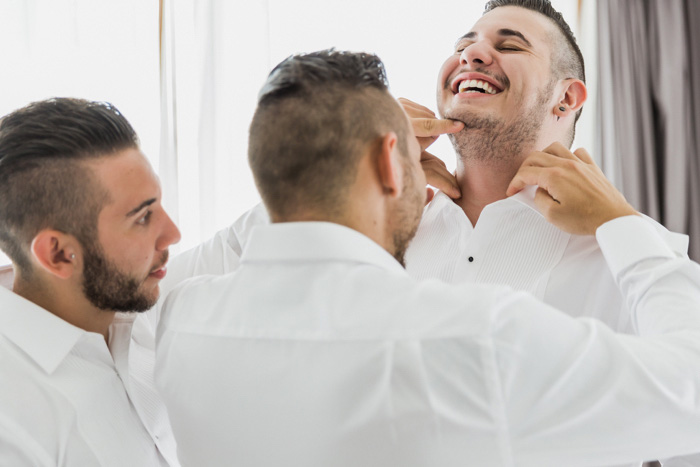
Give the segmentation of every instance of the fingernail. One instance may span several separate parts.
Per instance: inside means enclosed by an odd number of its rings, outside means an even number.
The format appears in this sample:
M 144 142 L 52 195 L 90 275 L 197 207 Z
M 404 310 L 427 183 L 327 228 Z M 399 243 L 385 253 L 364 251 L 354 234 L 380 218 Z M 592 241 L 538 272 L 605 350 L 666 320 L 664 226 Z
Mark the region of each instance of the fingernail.
M 460 127 L 464 125 L 464 123 L 460 121 L 454 120 L 453 121 L 453 126 L 456 127 Z

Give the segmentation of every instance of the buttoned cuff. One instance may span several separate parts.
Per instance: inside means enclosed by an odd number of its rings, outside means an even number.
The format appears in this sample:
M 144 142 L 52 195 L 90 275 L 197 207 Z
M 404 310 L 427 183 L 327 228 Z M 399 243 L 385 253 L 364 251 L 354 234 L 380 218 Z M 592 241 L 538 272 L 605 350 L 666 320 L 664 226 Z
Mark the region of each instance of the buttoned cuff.
M 611 271 L 615 277 L 628 268 L 645 259 L 658 258 L 673 258 L 677 256 L 653 226 L 642 217 L 637 215 L 619 217 L 602 225 L 596 230 L 596 238 Z

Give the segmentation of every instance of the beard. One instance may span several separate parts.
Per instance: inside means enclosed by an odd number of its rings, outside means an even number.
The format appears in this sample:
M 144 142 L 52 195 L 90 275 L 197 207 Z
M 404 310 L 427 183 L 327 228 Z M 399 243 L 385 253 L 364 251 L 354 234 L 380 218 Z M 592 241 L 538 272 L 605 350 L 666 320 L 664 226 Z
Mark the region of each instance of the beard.
M 402 161 L 403 170 L 405 177 L 402 191 L 402 195 L 399 199 L 395 210 L 393 239 L 394 253 L 394 257 L 405 269 L 405 253 L 410 242 L 416 234 L 422 215 L 426 195 L 424 187 L 419 187 L 415 176 L 414 169 L 406 162 Z
M 138 290 L 147 278 L 140 278 L 120 270 L 117 265 L 106 257 L 102 248 L 95 241 L 84 244 L 83 292 L 86 297 L 95 307 L 107 311 L 132 312 L 143 312 L 153 307 L 157 301 L 159 295 L 151 296 L 143 291 Z M 165 251 L 161 259 L 163 265 L 167 260 L 169 252 Z
M 461 121 L 465 123 L 465 128 L 458 133 L 448 135 L 456 152 L 463 161 L 472 161 L 492 166 L 508 166 L 514 162 L 516 157 L 527 151 L 534 150 L 533 146 L 537 139 L 547 111 L 550 96 L 556 82 L 553 78 L 537 95 L 536 102 L 522 112 L 515 120 L 508 122 L 493 116 L 481 116 L 469 109 L 447 112 L 444 117 Z

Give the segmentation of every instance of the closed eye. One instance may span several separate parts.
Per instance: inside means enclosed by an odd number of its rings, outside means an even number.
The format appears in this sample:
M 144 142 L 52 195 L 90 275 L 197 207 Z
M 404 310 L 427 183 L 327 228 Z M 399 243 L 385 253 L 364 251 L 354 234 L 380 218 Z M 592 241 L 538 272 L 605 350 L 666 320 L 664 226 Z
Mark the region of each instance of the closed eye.
M 152 214 L 152 210 L 148 210 L 144 215 L 137 219 L 135 223 L 139 225 L 147 225 L 149 222 Z

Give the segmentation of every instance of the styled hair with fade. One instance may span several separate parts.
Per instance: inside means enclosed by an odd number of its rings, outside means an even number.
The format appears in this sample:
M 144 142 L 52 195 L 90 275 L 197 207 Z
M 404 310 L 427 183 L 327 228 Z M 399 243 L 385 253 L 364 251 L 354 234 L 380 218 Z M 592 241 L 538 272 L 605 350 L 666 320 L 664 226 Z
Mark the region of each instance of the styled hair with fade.
M 100 211 L 109 198 L 83 162 L 115 154 L 121 150 L 138 147 L 138 138 L 133 128 L 120 112 L 111 104 L 70 98 L 55 98 L 32 103 L 3 117 L 0 121 L 0 248 L 10 257 L 22 277 L 27 278 L 33 274 L 28 252 L 32 240 L 42 229 L 51 228 L 74 236 L 83 244 L 94 242 L 97 237 L 97 219 Z
M 342 215 L 347 191 L 355 180 L 360 156 L 386 133 L 392 131 L 397 134 L 399 151 L 407 157 L 408 120 L 399 105 L 389 93 L 385 69 L 380 59 L 372 54 L 330 50 L 294 55 L 284 60 L 272 70 L 258 97 L 258 105 L 250 127 L 248 156 L 249 163 L 262 198 L 274 222 L 282 220 L 302 211 L 314 210 L 331 215 Z
M 564 43 L 553 41 L 555 46 L 552 51 L 552 71 L 557 78 L 574 78 L 579 79 L 585 83 L 585 68 L 583 56 L 572 31 L 560 12 L 553 8 L 549 0 L 491 0 L 486 3 L 484 15 L 496 8 L 506 6 L 516 6 L 537 12 L 549 18 L 556 26 L 565 39 Z M 579 119 L 582 109 L 576 113 L 575 123 Z

